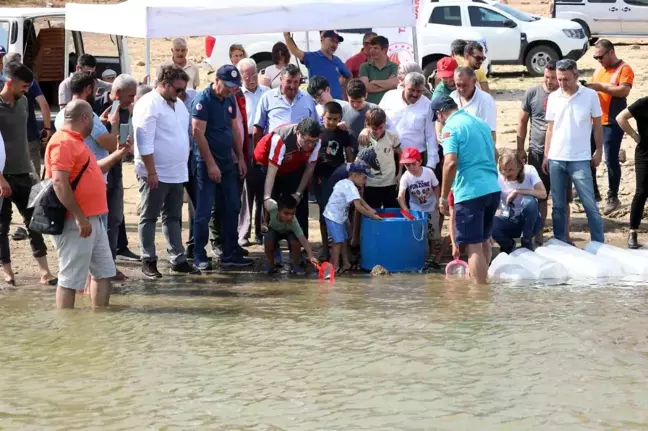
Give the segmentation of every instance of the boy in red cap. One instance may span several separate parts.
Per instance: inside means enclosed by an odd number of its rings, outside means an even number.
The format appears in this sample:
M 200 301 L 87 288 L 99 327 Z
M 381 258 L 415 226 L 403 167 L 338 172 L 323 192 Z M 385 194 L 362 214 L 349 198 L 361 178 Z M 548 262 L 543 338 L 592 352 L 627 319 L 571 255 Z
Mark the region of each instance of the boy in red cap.
M 436 75 L 439 80 L 434 89 L 432 100 L 442 96 L 449 96 L 456 88 L 454 80 L 454 72 L 459 67 L 456 59 L 452 57 L 444 57 L 437 62 Z
M 439 214 L 437 203 L 440 192 L 439 182 L 433 170 L 427 167 L 422 166 L 422 157 L 419 151 L 415 148 L 410 147 L 403 150 L 400 160 L 400 164 L 405 166 L 406 171 L 402 176 L 400 180 L 398 198 L 401 209 L 408 210 L 408 206 L 406 202 L 406 194 L 409 193 L 409 209 L 413 211 L 418 211 L 427 213 L 429 250 L 430 256 L 434 253 L 440 242 L 440 231 Z

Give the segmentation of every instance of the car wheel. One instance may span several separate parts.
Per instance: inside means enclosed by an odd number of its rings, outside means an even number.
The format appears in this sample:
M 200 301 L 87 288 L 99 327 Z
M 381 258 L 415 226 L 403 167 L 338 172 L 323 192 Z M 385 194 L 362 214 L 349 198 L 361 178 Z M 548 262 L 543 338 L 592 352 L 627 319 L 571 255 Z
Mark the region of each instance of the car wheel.
M 435 60 L 426 64 L 424 68 L 423 69 L 423 73 L 426 79 L 426 80 L 436 71 L 437 65 L 437 61 Z
M 525 64 L 530 75 L 536 77 L 543 76 L 546 64 L 552 61 L 557 61 L 559 58 L 558 53 L 551 47 L 547 45 L 540 45 L 531 49 L 527 54 Z

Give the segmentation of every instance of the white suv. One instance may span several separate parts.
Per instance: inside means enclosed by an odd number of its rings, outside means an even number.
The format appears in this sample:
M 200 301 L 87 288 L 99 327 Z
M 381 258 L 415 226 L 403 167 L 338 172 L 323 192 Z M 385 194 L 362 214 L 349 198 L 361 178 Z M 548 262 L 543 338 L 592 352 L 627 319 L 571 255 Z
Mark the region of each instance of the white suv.
M 551 11 L 554 17 L 571 20 L 581 24 L 588 37 L 595 39 L 599 37 L 648 37 L 648 0 L 553 0 Z
M 492 65 L 505 64 L 514 64 L 525 65 L 532 76 L 542 76 L 547 61 L 568 58 L 578 61 L 588 49 L 588 39 L 582 27 L 577 23 L 567 20 L 544 18 L 530 15 L 504 4 L 482 1 L 455 0 L 428 3 L 422 15 L 422 19 L 429 18 L 424 28 L 419 22 L 419 31 L 429 35 L 444 34 L 450 32 L 455 33 L 457 27 L 472 29 L 482 34 L 486 41 L 488 56 Z

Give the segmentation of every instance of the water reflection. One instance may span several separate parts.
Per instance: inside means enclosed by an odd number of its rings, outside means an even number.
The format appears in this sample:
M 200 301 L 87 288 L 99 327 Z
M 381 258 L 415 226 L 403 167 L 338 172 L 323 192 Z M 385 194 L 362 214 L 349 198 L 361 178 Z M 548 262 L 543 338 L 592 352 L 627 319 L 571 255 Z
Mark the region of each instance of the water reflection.
M 87 297 L 78 301 L 81 310 L 61 313 L 53 309 L 53 292 L 23 289 L 0 294 L 0 429 L 62 429 L 225 429 L 325 429 L 374 430 L 413 429 L 465 430 L 470 429 L 647 429 L 648 404 L 648 322 L 644 286 L 629 282 L 600 286 L 497 286 L 482 289 L 460 281 L 446 282 L 434 275 L 375 278 L 354 277 L 338 280 L 333 286 L 310 279 L 248 280 L 238 283 L 232 277 L 198 278 L 180 286 L 175 279 L 162 283 L 143 283 L 120 288 L 109 312 L 90 312 Z

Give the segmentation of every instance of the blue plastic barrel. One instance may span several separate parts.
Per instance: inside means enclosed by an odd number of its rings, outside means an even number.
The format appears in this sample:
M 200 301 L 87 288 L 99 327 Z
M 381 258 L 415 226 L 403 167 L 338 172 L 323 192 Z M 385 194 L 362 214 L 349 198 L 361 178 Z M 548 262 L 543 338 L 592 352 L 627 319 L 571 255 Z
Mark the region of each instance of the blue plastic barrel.
M 400 213 L 400 209 L 377 210 L 379 214 L 387 213 L 395 215 L 395 217 L 389 217 L 379 221 L 362 216 L 361 229 L 361 252 L 360 267 L 365 270 L 370 270 L 377 265 L 381 265 L 392 273 L 418 271 L 424 269 L 427 249 L 427 213 L 415 211 L 410 212 L 417 220 L 409 220 Z

